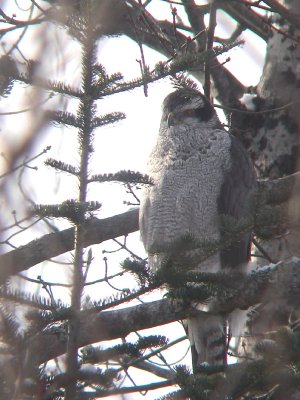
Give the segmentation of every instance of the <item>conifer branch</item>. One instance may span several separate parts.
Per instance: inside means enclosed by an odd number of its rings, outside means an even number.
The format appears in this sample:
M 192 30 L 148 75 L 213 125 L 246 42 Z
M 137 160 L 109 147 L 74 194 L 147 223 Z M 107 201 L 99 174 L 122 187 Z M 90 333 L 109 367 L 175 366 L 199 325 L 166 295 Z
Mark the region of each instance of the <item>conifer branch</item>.
M 13 76 L 14 79 L 21 82 L 50 91 L 68 96 L 78 98 L 82 98 L 82 93 L 81 91 L 71 87 L 70 85 L 67 85 L 62 82 L 47 80 L 40 77 L 32 77 L 29 75 L 20 73 Z
M 50 120 L 59 125 L 72 126 L 78 128 L 82 128 L 82 127 L 76 116 L 68 112 L 58 111 L 48 111 L 47 110 L 46 115 L 49 119 Z
M 93 129 L 100 127 L 118 122 L 126 118 L 125 114 L 120 112 L 114 112 L 102 116 L 93 118 L 91 125 Z
M 100 313 L 94 312 L 92 319 L 90 313 L 82 312 L 80 316 L 81 325 L 86 327 L 80 334 L 79 345 L 84 346 L 101 341 L 110 340 L 126 336 L 131 332 L 158 326 L 197 315 L 197 318 L 206 317 L 208 312 L 197 310 L 190 304 L 183 302 L 181 307 L 168 299 L 161 300 L 125 308 L 120 310 L 108 311 Z M 230 296 L 218 297 L 214 302 L 210 312 L 217 314 L 221 313 L 226 314 L 238 308 L 245 309 L 260 302 L 262 298 L 266 301 L 274 301 L 274 294 L 278 301 L 283 301 L 282 305 L 287 307 L 291 304 L 300 304 L 299 292 L 300 282 L 299 268 L 300 261 L 296 259 L 284 264 L 280 263 L 275 266 L 271 266 L 252 273 L 239 280 L 238 286 L 234 292 L 230 292 Z M 65 352 L 65 345 L 54 337 L 41 333 L 31 342 L 30 346 L 35 353 L 39 347 L 47 350 L 41 355 L 40 364 Z
M 93 175 L 89 178 L 89 182 L 114 182 L 112 181 L 119 182 L 135 184 L 153 184 L 153 182 L 149 176 L 145 174 L 140 174 L 142 173 L 138 172 L 127 170 L 122 170 L 116 173 L 103 174 Z
M 54 218 L 66 218 L 75 223 L 84 223 L 86 214 L 98 210 L 101 206 L 101 204 L 95 201 L 87 202 L 80 202 L 73 200 L 67 200 L 62 203 L 54 205 L 35 205 L 32 210 L 32 213 L 41 217 Z
M 45 165 L 49 166 L 59 171 L 65 172 L 76 176 L 78 175 L 78 169 L 74 166 L 52 158 L 50 158 L 45 161 Z
M 96 47 L 96 38 L 94 34 L 94 28 L 92 20 L 92 8 L 90 2 L 82 3 L 83 11 L 82 30 L 82 94 L 76 118 L 79 122 L 78 138 L 79 146 L 80 164 L 78 174 L 79 193 L 78 194 L 78 204 L 86 204 L 88 186 L 89 166 L 89 162 L 93 140 L 93 132 L 94 128 L 92 122 L 95 117 L 95 104 L 90 94 L 93 81 L 93 65 L 95 61 Z M 69 319 L 69 326 L 66 359 L 67 363 L 66 374 L 75 377 L 79 367 L 78 355 L 79 341 L 79 336 L 82 329 L 79 319 L 79 313 L 81 309 L 81 299 L 84 287 L 84 277 L 83 273 L 84 263 L 84 251 L 85 247 L 84 240 L 86 232 L 84 226 L 86 219 L 86 214 L 83 210 L 77 213 L 80 219 L 72 220 L 76 223 L 74 234 L 74 252 L 73 281 L 71 293 L 71 307 L 74 315 Z M 65 400 L 73 400 L 77 391 L 77 381 L 76 379 L 65 385 Z

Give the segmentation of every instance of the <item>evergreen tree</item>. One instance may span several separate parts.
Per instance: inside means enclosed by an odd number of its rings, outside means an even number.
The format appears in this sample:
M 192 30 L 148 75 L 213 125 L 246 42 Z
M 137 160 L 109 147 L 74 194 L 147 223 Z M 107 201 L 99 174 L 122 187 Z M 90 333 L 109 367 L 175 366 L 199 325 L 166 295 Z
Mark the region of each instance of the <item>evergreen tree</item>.
M 298 148 L 299 116 L 298 110 L 300 3 L 296 0 L 275 1 L 216 0 L 200 5 L 193 0 L 169 1 L 170 11 L 168 20 L 155 19 L 151 0 L 72 0 L 29 1 L 28 20 L 5 12 L 6 3 L 1 10 L 2 38 L 7 37 L 0 63 L 3 126 L 12 128 L 15 110 L 8 101 L 21 95 L 33 97 L 35 103 L 24 110 L 34 116 L 30 129 L 26 126 L 19 142 L 7 141 L 1 178 L 3 198 L 2 241 L 3 253 L 0 257 L 1 334 L 0 373 L 0 397 L 16 399 L 91 399 L 151 390 L 178 385 L 165 399 L 291 399 L 300 397 L 299 310 L 299 200 Z M 129 169 L 103 174 L 91 168 L 92 158 L 98 156 L 94 138 L 103 127 L 116 124 L 126 117 L 121 110 L 102 114 L 101 107 L 105 99 L 142 87 L 146 96 L 152 89 L 151 83 L 170 77 L 174 85 L 194 87 L 200 81 L 207 96 L 217 99 L 227 118 L 230 131 L 242 141 L 254 160 L 259 180 L 259 190 L 250 206 L 255 216 L 237 223 L 224 215 L 229 242 L 245 230 L 254 230 L 255 258 L 261 268 L 246 276 L 235 273 L 184 273 L 174 266 L 171 278 L 166 267 L 154 276 L 148 269 L 146 260 L 127 244 L 126 236 L 138 230 L 138 207 L 106 219 L 101 217 L 101 196 L 90 198 L 91 185 L 113 182 L 123 186 L 133 200 L 127 203 L 138 205 L 138 190 L 141 185 L 152 185 L 151 177 Z M 238 346 L 228 349 L 238 362 L 223 368 L 204 367 L 195 375 L 179 362 L 172 368 L 164 353 L 186 338 L 180 336 L 170 343 L 164 335 L 148 335 L 138 331 L 184 319 L 194 313 L 192 302 L 213 300 L 215 313 L 226 313 L 237 309 L 248 310 L 247 334 Z M 227 68 L 231 49 L 242 45 L 241 34 L 250 30 L 267 46 L 264 70 L 257 87 L 245 87 Z M 105 69 L 98 52 L 99 38 L 126 35 L 136 42 L 140 52 L 140 75 L 130 81 L 123 78 L 122 72 L 111 74 Z M 37 204 L 32 199 L 27 170 L 36 172 L 33 163 L 41 161 L 73 188 L 69 197 L 54 204 Z M 49 58 L 59 56 L 51 51 L 50 42 L 59 34 L 64 46 L 75 46 L 80 68 L 78 83 L 70 83 L 69 68 L 61 79 L 47 75 Z M 50 151 L 51 139 L 43 151 L 35 151 L 49 125 L 68 127 L 76 139 L 76 153 L 69 157 L 65 148 L 66 160 L 44 156 Z M 109 253 L 101 261 L 96 246 L 110 239 L 127 254 L 117 272 Z M 217 36 L 215 31 L 221 11 L 230 16 L 235 23 L 231 36 L 225 39 Z M 163 59 L 152 68 L 147 65 L 143 46 L 148 46 L 161 53 Z M 148 303 L 143 295 L 168 284 L 168 297 Z M 227 243 L 195 243 L 203 249 L 203 259 Z M 54 278 L 58 267 L 68 262 L 71 273 L 61 282 Z M 149 381 L 142 385 L 135 383 L 134 369 L 148 372 Z M 124 288 L 116 287 L 114 278 L 128 276 L 135 277 Z M 37 42 L 39 48 L 35 59 L 28 58 L 26 46 Z M 34 266 L 45 261 L 47 273 L 36 276 Z M 55 264 L 51 259 L 72 251 L 72 259 L 62 258 Z M 100 342 L 119 338 L 118 344 L 103 346 Z M 87 296 L 87 287 L 95 286 L 96 297 Z M 201 283 L 192 291 L 186 289 L 189 282 Z M 111 288 L 110 296 L 106 295 L 101 282 Z M 224 54 L 229 58 L 224 64 L 216 57 Z M 174 299 L 182 298 L 184 306 L 177 307 Z M 136 340 L 126 338 L 132 332 L 136 332 Z M 154 356 L 159 358 L 160 366 L 153 363 Z M 251 107 L 245 99 L 251 98 Z M 11 216 L 7 213 L 16 207 Z

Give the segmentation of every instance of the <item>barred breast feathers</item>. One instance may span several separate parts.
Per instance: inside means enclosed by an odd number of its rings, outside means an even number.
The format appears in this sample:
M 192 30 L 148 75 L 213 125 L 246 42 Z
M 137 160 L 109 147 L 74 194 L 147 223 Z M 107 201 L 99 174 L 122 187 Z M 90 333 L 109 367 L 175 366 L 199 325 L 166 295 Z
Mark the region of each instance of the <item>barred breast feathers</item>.
M 231 165 L 229 157 L 230 153 L 231 139 L 227 132 L 222 130 L 215 130 L 209 135 L 199 135 L 199 128 L 188 126 L 169 127 L 170 132 L 163 130 L 155 147 L 152 152 L 148 166 L 148 173 L 154 181 L 154 185 L 149 187 L 144 191 L 140 211 L 140 226 L 141 234 L 146 250 L 151 254 L 155 254 L 163 249 L 172 248 L 172 244 L 178 243 L 183 238 L 188 236 L 199 240 L 204 239 L 219 240 L 219 219 L 217 207 L 217 200 L 224 173 L 229 170 Z

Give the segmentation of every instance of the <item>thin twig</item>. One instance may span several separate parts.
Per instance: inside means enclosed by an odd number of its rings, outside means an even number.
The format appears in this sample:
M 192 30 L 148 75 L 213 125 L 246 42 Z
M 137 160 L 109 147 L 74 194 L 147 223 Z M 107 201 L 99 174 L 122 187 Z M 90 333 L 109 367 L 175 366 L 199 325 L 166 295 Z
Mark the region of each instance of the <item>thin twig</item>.
M 142 361 L 145 361 L 154 356 L 171 347 L 187 339 L 187 335 L 180 337 L 169 343 L 163 346 L 158 349 L 153 350 L 149 353 L 145 355 L 130 361 L 129 362 L 125 364 L 127 368 L 135 365 Z M 120 369 L 117 371 L 121 371 L 121 367 Z
M 213 1 L 210 6 L 210 12 L 209 25 L 207 34 L 206 49 L 207 53 L 208 53 L 212 50 L 214 41 L 214 35 L 216 24 L 216 15 L 217 9 L 215 1 Z M 210 98 L 211 85 L 210 70 L 210 65 L 211 61 L 210 57 L 207 57 L 205 61 L 204 70 L 204 93 L 209 100 Z
M 51 149 L 51 146 L 47 146 L 43 151 L 29 159 L 24 161 L 22 164 L 18 165 L 15 167 L 11 169 L 7 172 L 1 175 L 0 174 L 0 179 L 1 179 L 10 174 L 11 174 L 17 170 L 23 167 L 28 167 L 28 163 L 36 159 L 47 152 Z
M 41 16 L 39 16 L 33 20 L 27 21 L 18 20 L 14 18 L 12 18 L 5 14 L 1 7 L 0 10 L 0 14 L 3 18 L 3 20 L 0 20 L 0 22 L 11 24 L 11 25 L 23 27 L 29 25 L 35 24 L 39 24 L 45 20 L 39 17 Z
M 18 46 L 18 45 L 21 41 L 28 29 L 29 25 L 27 25 L 22 32 L 19 37 L 9 50 L 7 51 L 6 56 L 8 56 L 12 53 L 14 49 L 17 49 L 19 52 L 20 50 Z M 28 16 L 28 20 L 30 20 L 32 17 L 34 9 L 34 8 L 33 4 L 30 8 L 30 11 Z
M 143 259 L 144 258 L 140 257 L 129 249 L 126 244 L 126 240 L 127 236 L 124 236 L 124 244 L 123 244 L 118 240 L 114 238 L 113 241 L 117 243 L 120 247 L 122 249 L 126 251 L 133 257 L 138 260 L 143 261 Z
M 131 19 L 132 25 L 134 29 L 136 36 L 136 40 L 139 47 L 141 56 L 141 60 L 135 60 L 139 63 L 142 77 L 144 83 L 143 85 L 144 93 L 145 97 L 148 97 L 148 89 L 147 78 L 148 74 L 147 73 L 148 69 L 146 65 L 145 58 L 142 41 L 140 39 L 138 34 L 137 33 L 136 26 L 134 22 L 131 17 Z M 143 4 L 142 4 L 141 0 L 139 0 L 139 4 L 141 8 L 143 8 Z
M 209 5 L 203 4 L 205 5 L 191 4 L 184 4 L 178 1 L 170 0 L 159 0 L 165 2 L 166 2 L 170 4 L 174 4 L 186 7 L 192 7 L 201 9 L 202 13 L 208 13 L 210 8 Z
M 217 108 L 223 109 L 227 111 L 238 112 L 238 113 L 247 114 L 261 114 L 274 113 L 278 111 L 284 110 L 300 102 L 300 100 L 296 101 L 293 101 L 286 104 L 282 106 L 270 109 L 262 110 L 258 111 L 252 110 L 239 109 L 225 106 L 222 106 L 218 104 L 213 104 L 214 107 Z
M 177 35 L 177 27 L 176 23 L 177 9 L 175 7 L 171 7 L 172 19 L 173 32 L 177 47 L 179 47 L 180 46 Z
M 252 7 L 264 10 L 265 11 L 271 12 L 275 12 L 275 11 L 268 7 L 261 5 L 261 1 L 251 2 L 252 1 L 243 0 L 243 4 L 250 8 Z M 240 3 L 240 0 L 232 0 L 230 1 Z
M 22 109 L 22 110 L 6 112 L 0 112 L 0 116 L 5 115 L 12 115 L 19 114 L 34 110 L 38 108 L 42 105 L 46 103 L 53 97 L 53 93 L 50 93 L 50 94 L 46 99 L 42 101 L 37 104 L 27 108 Z
M 125 394 L 139 392 L 148 392 L 149 390 L 153 390 L 166 387 L 172 386 L 176 383 L 174 379 L 170 379 L 160 382 L 156 382 L 149 384 L 142 385 L 134 387 L 124 387 L 115 389 L 107 390 L 103 390 L 103 389 L 99 392 L 96 391 L 90 392 L 87 391 L 80 394 L 80 397 L 82 400 L 96 398 L 101 398 L 115 395 L 120 394 Z
M 274 264 L 276 263 L 276 261 L 272 259 L 259 243 L 255 238 L 252 238 L 252 241 L 255 246 L 262 254 L 268 261 Z
M 131 194 L 134 198 L 136 201 L 136 203 L 126 202 L 125 204 L 133 206 L 139 206 L 140 204 L 140 200 L 136 194 L 134 192 L 132 187 L 130 183 L 126 183 L 125 185 L 127 188 L 127 193 Z
M 285 37 L 295 42 L 299 45 L 300 41 L 298 37 L 294 37 L 290 35 L 290 34 L 283 30 L 270 23 L 269 22 L 269 26 L 274 30 Z

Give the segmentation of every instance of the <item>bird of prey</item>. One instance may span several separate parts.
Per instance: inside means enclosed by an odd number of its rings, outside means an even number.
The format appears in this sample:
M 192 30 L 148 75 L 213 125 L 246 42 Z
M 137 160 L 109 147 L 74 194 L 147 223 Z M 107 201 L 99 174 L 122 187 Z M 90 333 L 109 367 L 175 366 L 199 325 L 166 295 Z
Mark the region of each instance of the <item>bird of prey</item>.
M 238 220 L 246 216 L 249 203 L 247 199 L 256 186 L 256 180 L 253 166 L 246 151 L 235 137 L 224 130 L 213 107 L 206 97 L 194 88 L 180 88 L 167 96 L 163 103 L 161 123 L 157 140 L 148 162 L 148 172 L 154 184 L 145 188 L 141 199 L 140 214 L 140 229 L 142 241 L 147 252 L 149 265 L 152 271 L 156 271 L 166 259 L 180 263 L 188 268 L 204 272 L 213 272 L 234 268 L 242 271 L 250 259 L 251 233 L 243 232 L 236 241 L 223 248 L 204 260 L 199 258 L 199 251 L 184 248 L 187 236 L 197 240 L 216 241 L 222 242 L 225 233 L 222 227 L 222 215 L 228 215 Z M 224 317 L 216 315 L 208 314 L 206 319 L 191 318 L 186 321 L 187 331 L 191 345 L 193 366 L 194 370 L 204 363 L 211 365 L 224 365 L 226 357 Z

